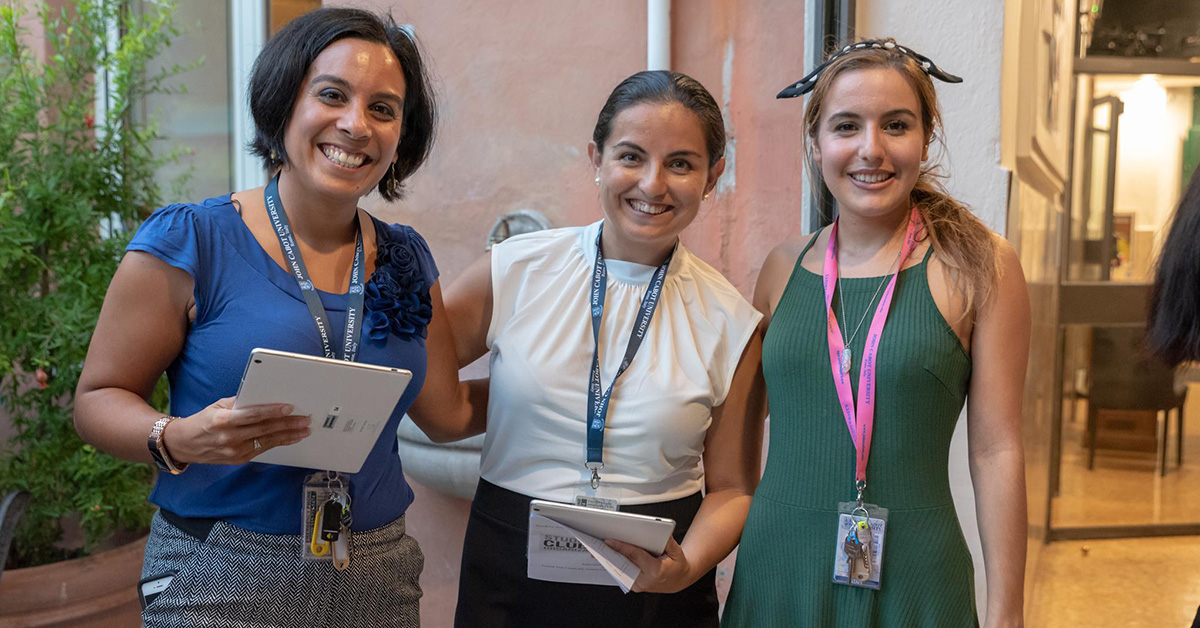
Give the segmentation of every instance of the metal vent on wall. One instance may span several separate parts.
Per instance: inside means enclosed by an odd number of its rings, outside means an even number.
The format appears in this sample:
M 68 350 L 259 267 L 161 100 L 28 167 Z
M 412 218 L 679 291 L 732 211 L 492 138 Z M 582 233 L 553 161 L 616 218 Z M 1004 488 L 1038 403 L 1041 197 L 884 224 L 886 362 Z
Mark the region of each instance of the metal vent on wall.
M 540 213 L 534 210 L 517 210 L 502 215 L 496 219 L 491 228 L 486 242 L 485 251 L 490 251 L 493 245 L 503 241 L 513 236 L 551 228 L 550 222 Z

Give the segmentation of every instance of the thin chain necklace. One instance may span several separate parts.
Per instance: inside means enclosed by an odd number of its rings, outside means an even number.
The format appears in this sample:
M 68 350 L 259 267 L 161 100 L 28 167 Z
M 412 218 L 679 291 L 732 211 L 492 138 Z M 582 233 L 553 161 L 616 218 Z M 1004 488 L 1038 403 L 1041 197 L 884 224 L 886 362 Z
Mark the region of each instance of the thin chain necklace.
M 892 273 L 892 268 L 899 260 L 903 246 L 883 277 L 853 332 L 847 341 L 844 328 L 842 332 L 845 349 L 841 352 L 840 367 L 843 374 L 847 374 L 851 371 L 853 356 L 851 346 L 873 304 Z M 838 297 L 841 314 L 841 319 L 844 323 L 846 319 L 844 304 L 844 292 L 842 283 L 841 268 L 839 263 L 838 268 Z

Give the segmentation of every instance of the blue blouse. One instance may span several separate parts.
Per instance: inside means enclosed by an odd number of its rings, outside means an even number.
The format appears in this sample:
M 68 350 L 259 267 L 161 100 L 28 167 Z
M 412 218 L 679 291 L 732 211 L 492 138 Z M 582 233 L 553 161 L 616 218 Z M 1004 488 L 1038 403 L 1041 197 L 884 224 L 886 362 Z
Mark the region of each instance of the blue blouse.
M 195 316 L 180 352 L 167 370 L 170 387 L 170 411 L 173 416 L 190 416 L 221 398 L 235 395 L 251 350 L 260 347 L 323 356 L 321 341 L 293 274 L 276 263 L 258 243 L 226 195 L 194 204 L 171 205 L 157 210 L 141 226 L 126 250 L 146 252 L 189 273 L 194 281 Z M 350 479 L 354 531 L 382 526 L 402 516 L 413 499 L 413 491 L 405 481 L 394 435 L 399 422 L 420 391 L 426 374 L 425 323 L 429 320 L 428 290 L 439 274 L 424 238 L 407 226 L 385 224 L 375 218 L 378 267 L 368 282 L 366 309 L 358 358 L 359 362 L 410 369 L 414 375 L 362 469 Z M 297 535 L 300 531 L 302 482 L 313 470 L 250 462 L 241 466 L 193 464 L 181 475 L 159 474 L 149 501 L 181 516 L 218 518 L 254 532 Z M 332 327 L 331 343 L 340 348 L 345 327 L 346 294 L 319 293 Z

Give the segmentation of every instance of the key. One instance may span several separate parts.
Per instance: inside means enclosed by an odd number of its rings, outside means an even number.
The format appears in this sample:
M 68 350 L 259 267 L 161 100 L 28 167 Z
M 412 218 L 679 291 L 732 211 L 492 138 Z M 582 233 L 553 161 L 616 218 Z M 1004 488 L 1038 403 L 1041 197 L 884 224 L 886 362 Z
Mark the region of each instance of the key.
M 847 578 L 854 578 L 856 560 L 860 555 L 862 547 L 853 531 L 847 534 L 843 543 L 843 550 L 847 557 Z
M 855 531 L 855 535 L 859 542 L 864 563 L 864 567 L 868 573 L 871 569 L 871 563 L 873 551 L 873 536 L 867 521 L 865 520 L 857 523 Z
M 853 535 L 859 548 L 858 563 L 862 568 L 853 576 L 857 580 L 862 581 L 869 580 L 872 568 L 871 557 L 873 548 L 872 543 L 871 533 L 866 520 L 857 523 L 853 530 Z

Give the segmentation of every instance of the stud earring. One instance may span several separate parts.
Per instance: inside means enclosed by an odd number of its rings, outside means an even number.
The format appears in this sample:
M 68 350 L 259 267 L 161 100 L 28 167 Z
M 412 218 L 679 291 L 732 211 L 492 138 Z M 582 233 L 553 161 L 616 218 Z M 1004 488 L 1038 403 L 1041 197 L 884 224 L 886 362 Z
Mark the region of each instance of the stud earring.
M 395 173 L 395 162 L 392 162 L 390 169 L 390 179 L 388 185 L 389 192 L 393 196 L 398 196 L 400 186 Z
M 705 193 L 702 200 L 708 200 L 709 197 L 709 193 Z

